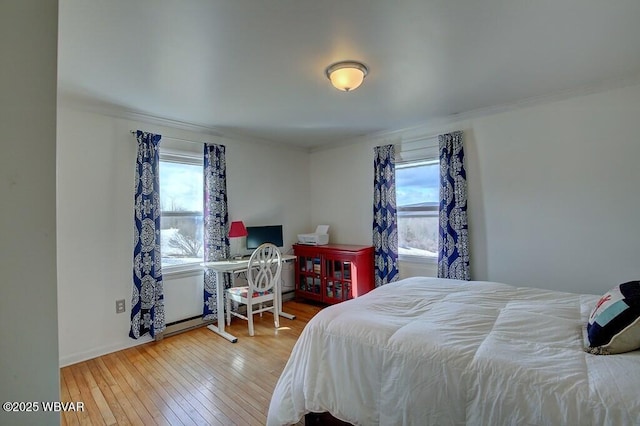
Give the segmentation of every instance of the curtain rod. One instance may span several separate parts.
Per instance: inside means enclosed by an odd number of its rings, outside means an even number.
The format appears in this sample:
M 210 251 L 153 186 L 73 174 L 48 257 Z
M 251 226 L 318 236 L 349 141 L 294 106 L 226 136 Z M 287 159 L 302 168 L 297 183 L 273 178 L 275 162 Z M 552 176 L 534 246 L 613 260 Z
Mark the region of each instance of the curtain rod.
M 201 142 L 185 139 L 172 137 L 166 136 L 161 135 L 161 138 L 164 139 L 172 140 L 177 141 L 191 143 L 204 145 L 204 144 L 208 142 Z M 138 134 L 136 133 L 138 132 L 134 130 L 130 130 L 130 133 L 134 135 Z

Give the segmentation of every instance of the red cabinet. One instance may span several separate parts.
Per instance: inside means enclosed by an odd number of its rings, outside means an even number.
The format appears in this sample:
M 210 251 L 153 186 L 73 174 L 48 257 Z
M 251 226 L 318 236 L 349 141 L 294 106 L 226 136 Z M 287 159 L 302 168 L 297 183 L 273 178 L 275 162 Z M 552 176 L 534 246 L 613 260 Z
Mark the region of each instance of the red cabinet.
M 366 293 L 374 288 L 373 246 L 334 244 L 319 246 L 314 246 L 295 244 L 293 248 L 296 259 L 295 282 L 295 292 L 296 298 L 308 299 L 330 304 L 338 303 L 361 295 Z

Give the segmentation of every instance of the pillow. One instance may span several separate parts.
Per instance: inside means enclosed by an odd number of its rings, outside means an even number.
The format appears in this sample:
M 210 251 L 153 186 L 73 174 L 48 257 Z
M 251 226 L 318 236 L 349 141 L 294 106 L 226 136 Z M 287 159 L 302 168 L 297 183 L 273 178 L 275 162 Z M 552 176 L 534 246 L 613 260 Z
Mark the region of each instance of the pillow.
M 603 295 L 591 312 L 587 326 L 587 332 L 588 346 L 584 349 L 590 353 L 600 355 L 616 354 L 631 351 L 640 348 L 640 281 L 631 281 L 616 286 Z

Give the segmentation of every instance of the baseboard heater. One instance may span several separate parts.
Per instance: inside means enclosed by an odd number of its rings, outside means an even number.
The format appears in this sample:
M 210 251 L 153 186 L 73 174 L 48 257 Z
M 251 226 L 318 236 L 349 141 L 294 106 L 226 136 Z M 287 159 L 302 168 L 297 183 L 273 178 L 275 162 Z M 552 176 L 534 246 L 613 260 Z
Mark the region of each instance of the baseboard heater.
M 195 316 L 193 317 L 184 319 L 176 321 L 166 324 L 166 327 L 163 333 L 156 334 L 155 340 L 160 340 L 164 337 L 166 337 L 193 329 L 211 324 L 215 322 L 215 320 L 205 320 L 200 316 Z

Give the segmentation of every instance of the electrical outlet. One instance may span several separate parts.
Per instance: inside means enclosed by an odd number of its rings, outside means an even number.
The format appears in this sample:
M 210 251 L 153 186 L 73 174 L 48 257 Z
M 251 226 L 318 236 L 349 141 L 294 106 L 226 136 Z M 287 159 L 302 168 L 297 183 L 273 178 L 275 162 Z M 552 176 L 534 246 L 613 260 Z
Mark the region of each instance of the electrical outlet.
M 126 309 L 125 303 L 125 299 L 119 299 L 121 300 L 116 300 L 116 313 L 124 313 Z

